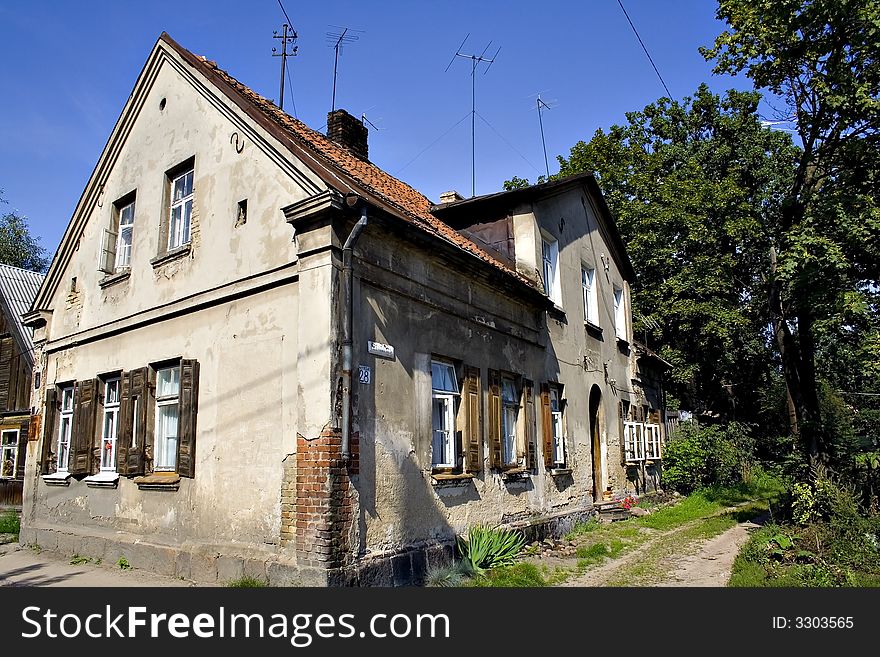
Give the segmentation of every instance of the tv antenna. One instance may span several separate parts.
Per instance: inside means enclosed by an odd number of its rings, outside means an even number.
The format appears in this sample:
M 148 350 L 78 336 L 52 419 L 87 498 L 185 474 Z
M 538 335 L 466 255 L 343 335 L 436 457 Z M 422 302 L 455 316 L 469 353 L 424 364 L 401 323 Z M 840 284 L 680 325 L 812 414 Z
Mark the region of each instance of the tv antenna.
M 353 30 L 347 27 L 334 26 L 330 25 L 338 30 L 326 33 L 327 41 L 333 46 L 335 53 L 333 80 L 333 85 L 331 111 L 335 111 L 335 104 L 338 64 L 339 56 L 344 45 L 351 43 L 359 39 L 358 35 L 352 33 L 357 32 L 364 32 L 361 30 Z
M 550 175 L 543 127 L 542 114 L 543 109 L 552 109 L 551 105 L 547 104 L 538 93 L 536 100 L 542 142 L 543 152 L 547 174 L 547 178 L 549 179 Z
M 446 68 L 444 72 L 448 71 L 456 57 L 460 57 L 470 59 L 472 63 L 472 108 L 471 112 L 472 154 L 472 197 L 475 196 L 475 118 L 476 114 L 475 109 L 475 86 L 476 72 L 477 68 L 480 63 L 488 64 L 483 72 L 484 76 L 488 71 L 500 51 L 500 45 L 491 58 L 484 56 L 493 42 L 489 42 L 480 55 L 462 53 L 461 50 L 469 37 L 469 32 L 456 51 Z
M 295 30 L 287 23 L 282 24 L 282 33 L 280 36 L 277 31 L 273 31 L 273 38 L 281 40 L 281 52 L 277 53 L 277 48 L 273 47 L 273 57 L 281 57 L 281 79 L 280 88 L 279 109 L 283 109 L 285 82 L 286 59 L 297 54 L 298 46 L 294 45 L 289 53 L 287 50 L 287 46 L 294 43 L 298 36 Z

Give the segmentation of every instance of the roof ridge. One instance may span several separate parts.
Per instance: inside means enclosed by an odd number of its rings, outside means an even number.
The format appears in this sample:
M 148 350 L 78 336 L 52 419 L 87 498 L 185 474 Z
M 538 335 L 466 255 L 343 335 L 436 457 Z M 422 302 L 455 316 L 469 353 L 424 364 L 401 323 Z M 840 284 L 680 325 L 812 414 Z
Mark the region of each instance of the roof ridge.
M 244 101 L 281 129 L 287 137 L 293 139 L 295 143 L 317 157 L 320 162 L 400 213 L 402 219 L 478 258 L 500 270 L 533 290 L 537 289 L 535 283 L 513 268 L 497 259 L 477 244 L 451 227 L 430 212 L 434 203 L 419 191 L 385 171 L 375 164 L 357 156 L 325 135 L 311 128 L 298 119 L 289 115 L 272 102 L 237 79 L 205 56 L 192 53 L 164 32 L 160 37 L 186 59 L 191 58 L 226 85 Z

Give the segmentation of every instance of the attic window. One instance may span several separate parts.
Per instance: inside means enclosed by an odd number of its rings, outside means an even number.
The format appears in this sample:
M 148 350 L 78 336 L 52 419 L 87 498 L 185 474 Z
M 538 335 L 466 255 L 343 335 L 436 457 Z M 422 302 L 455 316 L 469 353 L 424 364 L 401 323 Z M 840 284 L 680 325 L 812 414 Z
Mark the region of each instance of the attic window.
M 163 97 L 160 101 L 159 103 L 159 107 L 160 111 L 164 110 L 166 105 L 166 98 Z
M 246 198 L 238 202 L 236 218 L 235 227 L 238 227 L 245 224 L 247 220 L 247 206 L 248 202 Z
M 72 277 L 71 279 L 71 283 L 70 292 L 74 294 L 77 290 L 77 277 Z

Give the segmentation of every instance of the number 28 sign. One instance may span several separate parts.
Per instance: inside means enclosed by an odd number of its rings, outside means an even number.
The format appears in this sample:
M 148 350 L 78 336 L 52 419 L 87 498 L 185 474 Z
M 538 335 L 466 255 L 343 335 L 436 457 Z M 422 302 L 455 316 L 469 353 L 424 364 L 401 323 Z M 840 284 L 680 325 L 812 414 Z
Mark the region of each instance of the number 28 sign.
M 367 385 L 371 383 L 371 368 L 368 366 L 360 365 L 358 369 L 358 377 L 359 383 Z

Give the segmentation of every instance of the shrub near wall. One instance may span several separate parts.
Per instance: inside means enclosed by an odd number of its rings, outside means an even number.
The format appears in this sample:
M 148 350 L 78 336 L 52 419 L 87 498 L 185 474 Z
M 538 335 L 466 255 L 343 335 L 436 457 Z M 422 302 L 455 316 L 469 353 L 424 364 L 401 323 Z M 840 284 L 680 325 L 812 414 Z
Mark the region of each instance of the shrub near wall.
M 665 447 L 662 485 L 687 495 L 700 488 L 714 485 L 730 486 L 741 482 L 751 462 L 752 440 L 745 426 L 738 423 L 703 426 L 689 422 L 682 423 Z

